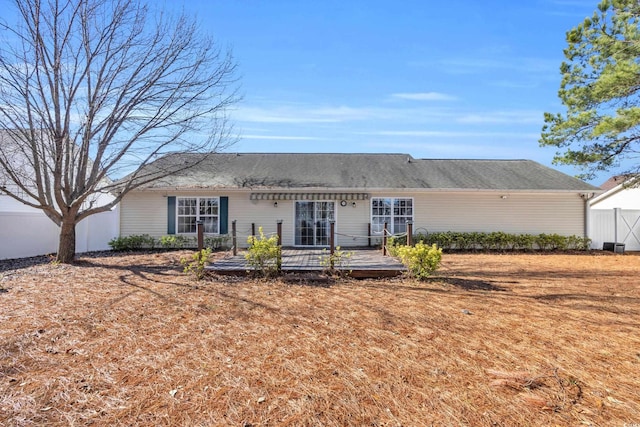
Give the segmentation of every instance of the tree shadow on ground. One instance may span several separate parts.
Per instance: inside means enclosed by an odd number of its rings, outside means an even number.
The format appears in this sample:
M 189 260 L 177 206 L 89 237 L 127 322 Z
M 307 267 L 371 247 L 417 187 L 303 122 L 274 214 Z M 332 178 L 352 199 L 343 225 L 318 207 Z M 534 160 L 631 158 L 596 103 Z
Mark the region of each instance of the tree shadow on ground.
M 466 279 L 458 277 L 443 277 L 437 279 L 437 281 L 466 291 L 492 291 L 503 292 L 508 290 L 507 288 L 497 285 L 489 281 L 486 281 L 474 279 Z
M 489 292 L 508 292 L 509 289 L 487 281 L 472 279 L 467 279 L 456 277 L 438 276 L 436 277 L 431 277 L 424 281 L 416 281 L 411 284 L 404 284 L 404 279 L 394 279 L 382 278 L 378 280 L 373 279 L 369 279 L 360 286 L 371 288 L 386 289 L 395 291 L 400 290 L 417 291 L 439 293 L 446 293 L 452 290 L 458 290 L 468 292 L 480 291 Z
M 159 278 L 169 277 L 173 277 L 177 274 L 182 276 L 183 270 L 182 266 L 169 264 L 165 265 L 119 265 L 96 263 L 87 260 L 83 260 L 76 263 L 77 266 L 90 268 L 91 267 L 128 272 L 151 282 L 169 284 L 181 286 L 190 286 L 183 283 L 179 283 L 168 281 L 159 280 Z
M 51 263 L 52 259 L 50 256 L 44 255 L 34 257 L 0 260 L 0 273 L 6 272 L 8 271 L 19 270 L 41 265 L 45 265 Z
M 281 280 L 285 283 L 291 285 L 296 285 L 314 287 L 329 288 L 341 279 L 338 277 L 334 277 L 319 273 L 289 273 L 281 276 Z

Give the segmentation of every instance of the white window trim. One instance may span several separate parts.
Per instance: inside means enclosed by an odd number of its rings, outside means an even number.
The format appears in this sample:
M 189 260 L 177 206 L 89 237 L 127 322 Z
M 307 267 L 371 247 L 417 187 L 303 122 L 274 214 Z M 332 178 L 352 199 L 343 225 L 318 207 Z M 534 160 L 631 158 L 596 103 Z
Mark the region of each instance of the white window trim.
M 198 232 L 179 232 L 179 218 L 186 215 L 179 215 L 179 199 L 196 199 L 196 221 L 200 220 L 200 212 L 199 208 L 201 199 L 216 199 L 218 208 L 217 219 L 217 233 L 206 233 L 209 234 L 220 234 L 220 218 L 221 216 L 220 211 L 221 207 L 220 202 L 220 196 L 176 196 L 175 210 L 175 234 L 184 235 L 194 235 Z
M 390 196 L 376 196 L 370 198 L 370 220 L 373 225 L 374 216 L 373 211 L 373 204 L 374 200 L 387 199 L 391 199 L 391 206 L 390 223 L 388 223 L 388 229 L 391 234 L 395 234 L 397 233 L 394 228 L 394 218 L 393 207 L 396 200 L 411 200 L 411 206 L 412 212 L 411 217 L 406 219 L 413 221 L 414 223 L 415 213 L 415 202 L 414 197 Z M 372 234 L 382 235 L 382 231 L 378 232 L 372 230 Z M 379 217 L 381 215 L 375 215 Z

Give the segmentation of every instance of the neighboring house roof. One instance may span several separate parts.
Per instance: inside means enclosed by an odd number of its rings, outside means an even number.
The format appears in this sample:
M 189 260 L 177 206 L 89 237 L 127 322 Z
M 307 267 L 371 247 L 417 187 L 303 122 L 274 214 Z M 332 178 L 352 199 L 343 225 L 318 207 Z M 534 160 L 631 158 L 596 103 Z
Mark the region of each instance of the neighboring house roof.
M 464 190 L 510 190 L 599 192 L 599 188 L 530 160 L 478 160 L 416 159 L 406 154 L 336 154 L 252 153 L 216 153 L 212 154 L 174 154 L 166 156 L 147 166 L 146 173 L 154 169 L 163 170 L 195 160 L 191 156 L 203 156 L 202 162 L 175 175 L 147 184 L 143 188 L 169 188 L 186 189 L 190 188 L 279 189 L 291 190 L 316 188 L 327 189 L 413 189 Z
M 613 176 L 606 181 L 602 184 L 601 183 L 600 188 L 603 190 L 608 191 L 618 186 L 619 185 L 623 184 L 632 176 L 628 175 L 615 175 L 617 176 Z

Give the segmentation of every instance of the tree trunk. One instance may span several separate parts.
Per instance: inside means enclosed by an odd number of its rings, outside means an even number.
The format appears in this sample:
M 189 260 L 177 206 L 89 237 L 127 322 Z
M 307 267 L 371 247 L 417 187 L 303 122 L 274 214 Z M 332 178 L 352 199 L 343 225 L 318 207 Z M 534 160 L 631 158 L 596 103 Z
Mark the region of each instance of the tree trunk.
M 72 219 L 63 218 L 63 220 L 60 229 L 59 245 L 57 254 L 56 261 L 61 263 L 70 264 L 75 260 L 76 237 L 76 222 Z

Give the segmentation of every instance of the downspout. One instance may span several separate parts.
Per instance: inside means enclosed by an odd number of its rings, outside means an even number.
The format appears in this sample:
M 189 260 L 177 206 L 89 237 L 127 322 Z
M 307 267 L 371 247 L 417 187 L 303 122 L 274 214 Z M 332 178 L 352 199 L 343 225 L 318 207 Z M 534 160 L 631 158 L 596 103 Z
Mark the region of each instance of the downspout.
M 583 213 L 584 221 L 583 232 L 584 236 L 582 237 L 588 238 L 590 235 L 590 217 L 589 200 L 595 196 L 595 193 L 583 193 L 579 195 L 584 200 L 584 215 Z

